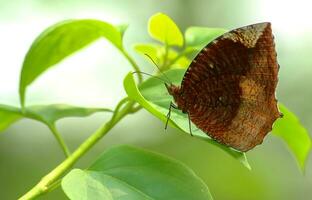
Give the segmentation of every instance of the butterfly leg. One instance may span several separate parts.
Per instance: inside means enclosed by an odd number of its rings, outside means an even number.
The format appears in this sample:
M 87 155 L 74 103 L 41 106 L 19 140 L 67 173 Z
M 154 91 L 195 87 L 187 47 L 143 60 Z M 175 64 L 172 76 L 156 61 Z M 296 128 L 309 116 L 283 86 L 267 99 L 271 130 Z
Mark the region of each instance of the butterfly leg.
M 169 120 L 171 115 L 171 112 L 172 108 L 177 109 L 179 108 L 172 102 L 170 102 L 169 111 L 167 115 L 167 120 L 165 126 L 165 131 L 167 129 Z
M 188 114 L 189 128 L 190 135 L 193 136 L 192 131 L 191 122 L 190 118 L 189 113 L 186 114 Z

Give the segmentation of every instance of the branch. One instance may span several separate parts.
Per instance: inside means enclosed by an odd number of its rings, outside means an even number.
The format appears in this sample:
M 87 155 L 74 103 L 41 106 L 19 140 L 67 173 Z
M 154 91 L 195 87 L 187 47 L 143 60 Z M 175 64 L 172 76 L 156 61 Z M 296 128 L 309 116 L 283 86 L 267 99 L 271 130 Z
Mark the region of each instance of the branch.
M 81 157 L 92 147 L 105 135 L 113 128 L 116 123 L 117 123 L 124 117 L 132 111 L 133 105 L 136 103 L 132 101 L 125 102 L 127 101 L 123 100 L 117 105 L 117 111 L 121 106 L 122 104 L 127 103 L 119 112 L 114 113 L 111 119 L 96 131 L 85 141 L 81 145 L 64 161 L 48 174 L 42 178 L 40 182 L 19 199 L 20 200 L 25 200 L 32 199 L 49 191 L 49 187 L 55 183 L 58 179 L 74 165 L 80 157 Z

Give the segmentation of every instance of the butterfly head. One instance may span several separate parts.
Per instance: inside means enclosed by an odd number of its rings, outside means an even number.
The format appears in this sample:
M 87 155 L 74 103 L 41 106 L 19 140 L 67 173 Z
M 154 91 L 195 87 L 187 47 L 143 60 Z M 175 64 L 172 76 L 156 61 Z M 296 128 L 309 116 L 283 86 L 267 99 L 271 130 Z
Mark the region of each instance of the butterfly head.
M 172 84 L 169 84 L 165 83 L 165 85 L 167 89 L 168 93 L 174 97 L 180 94 L 180 87 Z
M 165 83 L 166 89 L 167 87 L 168 93 L 172 96 L 173 96 L 175 104 L 176 102 L 177 109 L 183 110 L 181 111 L 184 113 L 186 113 L 187 112 L 186 101 L 183 97 L 183 92 L 182 94 L 181 88 L 180 86 L 172 85 L 174 84 L 169 84 Z
M 182 100 L 181 97 L 181 92 L 180 87 L 172 84 L 165 83 L 166 89 L 167 87 L 168 93 L 172 96 L 173 96 L 174 101 L 178 103 L 178 102 Z

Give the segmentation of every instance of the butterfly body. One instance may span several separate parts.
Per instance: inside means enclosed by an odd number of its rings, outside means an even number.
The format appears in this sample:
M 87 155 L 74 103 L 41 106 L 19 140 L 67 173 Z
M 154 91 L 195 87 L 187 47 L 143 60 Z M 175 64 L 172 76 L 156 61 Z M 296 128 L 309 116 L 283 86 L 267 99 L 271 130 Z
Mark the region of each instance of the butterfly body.
M 203 48 L 190 65 L 184 76 L 183 80 L 180 86 L 172 85 L 166 85 L 168 91 L 173 97 L 178 109 L 189 115 L 191 121 L 200 129 L 212 138 L 223 144 L 241 151 L 247 151 L 251 149 L 262 142 L 266 134 L 271 131 L 273 122 L 280 117 L 275 96 L 275 90 L 277 83 L 278 66 L 271 27 L 270 23 L 260 23 L 236 29 L 225 34 L 216 39 Z

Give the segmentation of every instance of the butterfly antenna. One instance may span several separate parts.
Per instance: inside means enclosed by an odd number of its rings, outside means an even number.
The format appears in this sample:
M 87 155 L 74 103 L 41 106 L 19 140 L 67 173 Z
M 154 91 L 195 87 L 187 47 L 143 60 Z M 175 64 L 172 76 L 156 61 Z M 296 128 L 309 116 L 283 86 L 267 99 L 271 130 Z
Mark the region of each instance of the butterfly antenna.
M 144 55 L 148 57 L 153 63 L 157 68 L 162 75 L 167 79 L 170 84 L 171 86 L 172 84 L 172 83 L 166 74 L 162 72 L 158 65 L 156 63 L 151 57 L 151 56 L 145 53 Z
M 161 78 L 148 73 L 139 71 L 134 71 L 136 72 L 132 72 L 132 74 L 138 73 L 151 76 L 152 77 L 160 80 L 166 83 L 172 84 L 170 83 L 172 82 L 169 82 L 165 79 L 163 79 Z

